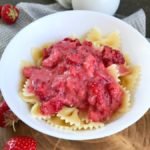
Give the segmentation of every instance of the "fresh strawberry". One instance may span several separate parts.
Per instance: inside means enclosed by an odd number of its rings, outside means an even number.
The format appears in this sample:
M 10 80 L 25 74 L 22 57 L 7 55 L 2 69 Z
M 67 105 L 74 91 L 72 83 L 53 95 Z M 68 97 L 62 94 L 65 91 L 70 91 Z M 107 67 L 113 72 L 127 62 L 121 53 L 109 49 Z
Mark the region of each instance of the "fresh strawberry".
M 1 12 L 1 17 L 4 22 L 8 24 L 12 24 L 16 22 L 19 16 L 19 10 L 14 6 L 10 4 L 7 4 L 3 5 Z
M 14 131 L 15 130 L 14 125 L 17 121 L 18 123 L 18 119 L 13 113 L 8 106 L 5 101 L 1 101 L 0 104 L 0 127 L 4 128 L 9 126 L 13 126 Z
M 0 5 L 0 19 L 1 17 L 1 11 L 3 6 Z
M 25 136 L 16 136 L 18 137 L 13 137 L 7 141 L 3 148 L 3 150 L 37 150 L 37 143 L 33 138 Z
M 8 111 L 10 110 L 5 101 L 2 101 L 0 105 L 0 127 L 5 127 L 5 120 L 4 122 L 5 118 L 4 120 L 4 114 Z

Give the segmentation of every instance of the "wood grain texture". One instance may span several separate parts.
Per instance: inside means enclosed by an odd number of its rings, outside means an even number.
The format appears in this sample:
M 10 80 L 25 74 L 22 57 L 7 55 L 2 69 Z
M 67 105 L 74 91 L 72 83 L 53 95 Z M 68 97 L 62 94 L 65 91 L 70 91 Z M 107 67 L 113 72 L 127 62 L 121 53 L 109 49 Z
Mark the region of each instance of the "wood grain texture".
M 25 135 L 34 137 L 38 142 L 38 150 L 84 150 L 82 149 L 89 150 L 139 150 L 150 150 L 150 109 L 137 123 L 133 125 L 121 132 L 112 136 L 100 139 L 88 141 L 72 141 L 59 139 L 45 135 L 34 130 L 29 127 L 20 121 L 16 126 L 17 131 L 14 133 L 11 128 L 5 129 L 0 129 L 0 150 L 2 150 L 2 147 L 6 140 L 7 140 L 11 137 L 17 135 Z

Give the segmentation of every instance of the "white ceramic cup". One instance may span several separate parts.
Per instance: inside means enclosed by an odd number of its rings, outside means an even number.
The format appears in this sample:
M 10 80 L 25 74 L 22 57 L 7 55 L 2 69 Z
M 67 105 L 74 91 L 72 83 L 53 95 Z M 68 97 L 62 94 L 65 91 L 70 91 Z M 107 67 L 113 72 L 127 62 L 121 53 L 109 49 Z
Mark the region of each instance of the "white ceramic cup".
M 105 13 L 110 15 L 114 15 L 118 8 L 120 3 L 120 0 L 72 0 L 72 3 L 73 9 L 78 10 L 89 10 L 98 11 L 102 13 Z

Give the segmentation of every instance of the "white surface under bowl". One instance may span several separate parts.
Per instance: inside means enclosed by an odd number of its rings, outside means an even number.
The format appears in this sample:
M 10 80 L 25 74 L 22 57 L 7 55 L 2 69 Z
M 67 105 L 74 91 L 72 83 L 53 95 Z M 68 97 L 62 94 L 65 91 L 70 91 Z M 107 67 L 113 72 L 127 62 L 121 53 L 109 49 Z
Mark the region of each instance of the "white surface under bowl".
M 134 123 L 143 116 L 148 109 L 150 105 L 150 100 L 149 102 L 150 94 L 150 85 L 149 87 L 150 79 L 150 68 L 149 70 L 150 62 L 149 60 L 150 56 L 150 46 L 146 39 L 139 33 L 129 25 L 113 17 L 102 14 L 96 12 L 84 11 L 67 11 L 65 12 L 58 13 L 44 17 L 32 23 L 20 31 L 11 41 L 6 48 L 1 60 L 0 65 L 0 87 L 2 91 L 3 95 L 9 106 L 12 110 L 21 120 L 34 129 L 46 134 L 52 136 L 65 139 L 76 140 L 81 140 L 94 139 L 103 137 L 111 135 L 120 131 L 126 128 Z M 100 28 L 103 34 L 115 31 L 116 30 L 120 31 L 122 45 L 122 49 L 129 54 L 134 64 L 141 65 L 141 77 L 140 82 L 135 94 L 135 98 L 133 106 L 130 111 L 122 116 L 121 118 L 106 125 L 104 128 L 90 131 L 68 131 L 60 130 L 49 125 L 42 121 L 35 119 L 31 116 L 30 111 L 27 104 L 19 97 L 18 92 L 18 86 L 20 78 L 20 64 L 22 60 L 31 60 L 31 49 L 38 46 L 42 45 L 44 43 L 55 40 L 59 40 L 70 35 L 74 34 L 78 35 L 82 35 L 94 26 L 96 26 Z

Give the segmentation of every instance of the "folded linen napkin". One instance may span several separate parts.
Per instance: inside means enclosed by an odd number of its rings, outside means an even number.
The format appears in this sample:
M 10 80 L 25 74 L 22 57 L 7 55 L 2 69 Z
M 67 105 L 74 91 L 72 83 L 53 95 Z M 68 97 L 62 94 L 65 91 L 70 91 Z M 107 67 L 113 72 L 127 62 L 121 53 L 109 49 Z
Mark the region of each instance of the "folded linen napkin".
M 64 11 L 65 9 L 58 4 L 56 3 L 48 5 L 39 4 L 35 3 L 20 3 L 16 6 L 18 7 L 20 11 L 20 15 L 19 18 L 15 24 L 10 26 L 11 25 L 7 25 L 2 22 L 0 22 L 0 58 L 5 48 L 9 42 L 15 35 L 17 32 L 21 30 L 21 29 L 35 20 L 39 19 L 40 18 L 49 14 L 55 13 L 60 11 Z M 125 18 L 123 20 L 130 24 L 145 36 L 146 28 L 146 17 L 144 12 L 141 8 L 140 10 Z

